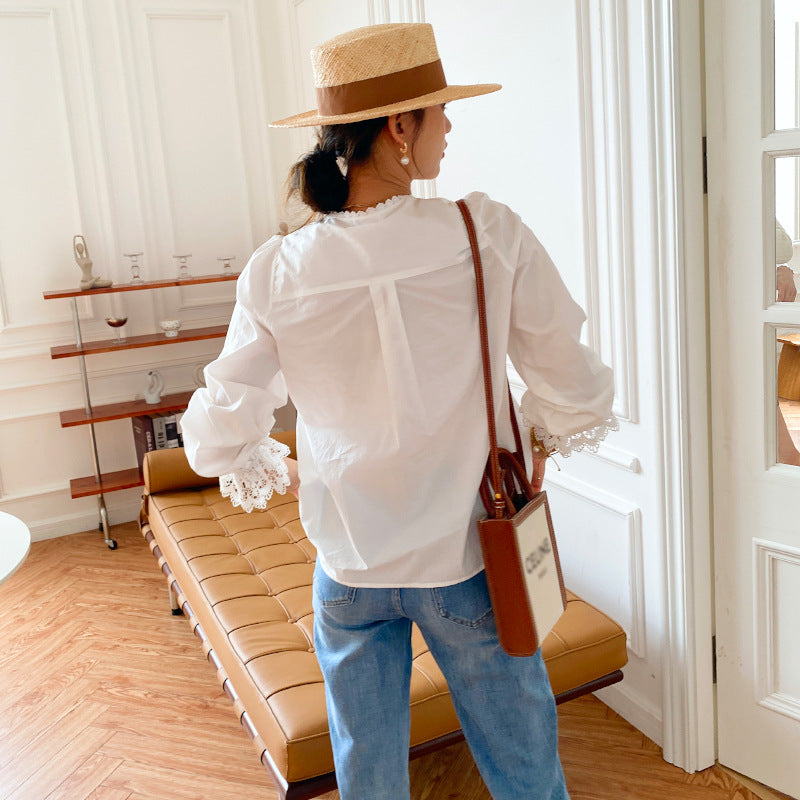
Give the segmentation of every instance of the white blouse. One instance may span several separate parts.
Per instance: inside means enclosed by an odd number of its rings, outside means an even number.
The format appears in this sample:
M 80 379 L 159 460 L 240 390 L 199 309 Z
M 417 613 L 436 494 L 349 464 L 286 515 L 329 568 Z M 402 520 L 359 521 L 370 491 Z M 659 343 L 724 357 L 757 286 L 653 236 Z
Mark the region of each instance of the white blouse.
M 269 438 L 275 412 L 290 396 L 296 408 L 301 521 L 323 568 L 332 579 L 351 586 L 443 586 L 465 580 L 483 569 L 475 522 L 484 513 L 476 492 L 489 454 L 473 265 L 466 229 L 454 202 L 399 196 L 365 212 L 336 212 L 287 236 L 275 236 L 256 251 L 238 280 L 236 304 L 222 353 L 206 370 L 207 387 L 196 391 L 181 422 L 186 452 L 196 473 L 219 477 L 223 493 L 244 509 L 263 508 L 273 491 L 284 493 L 288 484 L 284 446 Z M 506 353 L 528 388 L 521 401 L 523 421 L 564 455 L 575 449 L 593 448 L 617 422 L 611 417 L 612 372 L 578 339 L 585 316 L 569 295 L 545 249 L 515 213 L 481 193 L 466 198 L 475 222 L 483 262 L 497 424 L 501 446 L 512 444 L 506 389 Z

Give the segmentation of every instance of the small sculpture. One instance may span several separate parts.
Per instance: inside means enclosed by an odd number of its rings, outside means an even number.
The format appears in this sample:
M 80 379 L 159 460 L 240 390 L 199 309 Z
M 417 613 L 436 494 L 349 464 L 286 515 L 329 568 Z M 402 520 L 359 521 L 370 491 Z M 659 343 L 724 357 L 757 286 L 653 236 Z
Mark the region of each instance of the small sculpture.
M 88 247 L 82 234 L 73 236 L 73 249 L 75 260 L 82 272 L 82 278 L 80 282 L 80 289 L 85 290 L 96 288 L 105 288 L 111 286 L 114 281 L 91 275 L 93 263 L 89 256 Z
M 205 371 L 205 364 L 198 364 L 195 368 L 194 373 L 194 377 L 197 388 L 206 388 Z
M 144 393 L 144 399 L 147 404 L 158 404 L 161 400 L 161 392 L 164 386 L 163 378 L 158 371 L 152 370 L 147 373 L 148 379 L 148 384 Z

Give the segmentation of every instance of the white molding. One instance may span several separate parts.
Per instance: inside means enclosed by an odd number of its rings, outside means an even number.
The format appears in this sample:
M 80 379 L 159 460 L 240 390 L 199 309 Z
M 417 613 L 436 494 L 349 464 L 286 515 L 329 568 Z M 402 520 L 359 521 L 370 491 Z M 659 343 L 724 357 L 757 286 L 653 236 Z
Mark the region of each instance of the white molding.
M 597 451 L 587 451 L 580 453 L 581 457 L 596 458 L 625 471 L 638 474 L 642 471 L 641 463 L 638 457 L 634 454 L 608 444 L 605 440 L 599 443 Z M 514 367 L 511 361 L 507 358 L 506 364 L 507 376 L 511 387 L 516 390 L 519 398 L 528 388 Z
M 390 0 L 367 0 L 368 24 L 371 25 L 388 23 L 392 21 L 392 15 L 391 11 Z
M 267 212 L 273 220 L 278 220 L 280 212 L 275 194 L 266 190 L 266 186 L 278 185 L 271 162 L 268 135 L 268 125 L 271 118 L 267 105 L 266 76 L 259 57 L 261 47 L 266 45 L 259 38 L 259 27 L 256 6 L 257 0 L 243 0 L 245 7 L 245 18 L 247 49 L 246 55 L 250 65 L 250 72 L 255 82 L 252 88 L 251 104 L 256 109 L 257 127 L 257 135 L 259 144 L 260 172 L 263 182 L 251 188 L 258 197 L 264 196 Z M 261 241 L 253 241 L 253 250 L 260 245 Z M 243 254 L 243 259 L 248 258 L 250 254 Z M 245 267 L 242 261 L 241 268 Z
M 255 234 L 255 220 L 268 216 L 277 219 L 274 194 L 263 190 L 273 182 L 269 160 L 266 113 L 262 73 L 255 37 L 258 25 L 252 0 L 247 0 L 246 5 L 228 0 L 206 3 L 204 8 L 152 2 L 142 0 L 128 5 L 122 0 L 114 0 L 115 20 L 124 67 L 127 107 L 139 110 L 130 122 L 137 176 L 137 191 L 143 230 L 145 262 L 162 263 L 171 255 L 175 247 L 185 247 L 188 243 L 176 242 L 175 209 L 171 190 L 166 179 L 169 155 L 164 138 L 163 104 L 160 96 L 151 21 L 165 19 L 215 21 L 222 26 L 221 36 L 225 44 L 226 68 L 234 78 L 235 90 L 230 97 L 233 106 L 231 140 L 237 146 L 240 163 L 251 166 L 244 170 L 240 200 L 247 213 L 242 223 L 249 252 L 236 253 L 242 266 L 260 243 Z M 202 309 L 204 320 L 209 314 L 220 313 L 219 306 L 234 301 L 219 294 L 203 299 L 192 299 L 193 288 L 180 287 L 174 294 L 162 291 L 148 293 L 155 320 L 185 314 L 189 320 L 197 309 Z M 244 119 L 244 109 L 254 109 L 255 125 Z M 190 262 L 190 269 L 198 271 L 198 267 Z M 177 305 L 169 305 L 176 297 Z
M 634 158 L 628 128 L 630 120 L 630 92 L 628 82 L 627 0 L 608 0 L 604 3 L 576 0 L 576 23 L 578 34 L 579 105 L 581 120 L 584 239 L 587 297 L 587 334 L 591 347 L 613 366 L 615 381 L 614 411 L 618 418 L 639 422 L 636 356 L 636 326 L 633 295 L 634 279 L 632 184 Z
M 596 451 L 588 454 L 614 466 L 629 472 L 639 474 L 642 472 L 641 462 L 637 456 L 619 448 L 609 445 L 602 441 Z
M 634 690 L 624 681 L 600 690 L 595 693 L 600 700 L 655 743 L 661 746 L 663 739 L 663 722 L 660 710 L 649 702 L 647 698 Z
M 300 39 L 300 27 L 297 9 L 305 0 L 286 0 L 288 6 L 287 11 L 289 23 L 290 38 L 290 47 L 292 67 L 288 72 L 294 77 L 294 102 L 291 106 L 295 109 L 305 108 L 306 96 L 303 76 L 306 75 L 308 53 L 303 52 Z M 300 127 L 290 129 L 288 133 L 294 143 L 294 151 L 298 154 L 303 153 L 309 149 L 308 130 Z
M 783 545 L 761 539 L 753 538 L 753 584 L 754 588 L 753 615 L 756 702 L 765 708 L 800 721 L 800 697 L 792 696 L 780 691 L 777 680 L 775 615 L 776 611 L 776 562 L 783 562 L 800 569 L 800 548 Z
M 788 130 L 768 134 L 762 141 L 762 152 L 775 156 L 788 156 L 797 155 L 798 150 L 800 150 L 800 130 Z
M 97 530 L 98 545 L 102 544 L 104 538 L 98 529 L 98 512 L 95 505 L 88 511 L 83 511 L 52 517 L 29 523 L 32 543 L 74 534 Z M 109 522 L 112 526 L 137 520 L 141 503 L 140 498 L 127 501 L 111 501 L 109 495 L 105 495 Z M 69 500 L 69 491 L 62 488 L 58 491 L 49 492 L 55 502 L 64 507 Z M 23 502 L 27 499 L 38 497 L 37 493 L 11 498 L 13 500 Z M 10 498 L 3 498 L 5 504 Z M 20 516 L 25 517 L 24 513 L 20 512 Z
M 69 483 L 62 481 L 60 482 L 40 485 L 33 489 L 23 491 L 19 491 L 6 494 L 0 490 L 0 500 L 4 503 L 17 502 L 45 497 L 53 495 L 63 495 L 69 493 Z
M 92 246 L 95 263 L 111 265 L 117 260 L 113 257 L 120 251 L 117 231 L 112 218 L 113 194 L 111 187 L 112 167 L 100 117 L 101 104 L 97 87 L 97 64 L 92 38 L 89 33 L 85 0 L 71 0 L 73 7 L 73 32 L 78 50 L 82 55 L 80 64 L 81 72 L 83 111 L 76 116 L 87 119 L 87 156 L 82 167 L 78 159 L 74 159 L 75 167 L 81 167 L 74 177 L 78 193 L 78 202 L 84 216 L 83 207 L 90 205 L 96 218 L 96 224 L 100 242 Z M 99 269 L 94 273 L 103 277 L 110 277 L 109 273 Z M 81 178 L 84 171 L 90 180 L 85 185 Z
M 547 475 L 545 488 L 556 487 L 572 496 L 574 504 L 589 503 L 601 510 L 615 515 L 620 519 L 622 527 L 626 531 L 628 560 L 628 604 L 630 612 L 630 630 L 626 631 L 628 642 L 628 650 L 637 657 L 643 659 L 647 658 L 644 576 L 642 522 L 641 508 L 562 472 L 551 472 Z
M 152 21 L 157 20 L 178 19 L 182 21 L 215 21 L 223 24 L 229 29 L 229 13 L 222 11 L 206 11 L 202 12 L 189 10 L 181 11 L 177 8 L 156 10 L 144 7 L 142 11 L 144 55 L 141 62 L 147 65 L 148 75 L 151 79 L 149 87 L 151 106 L 154 116 L 150 123 L 158 134 L 160 171 L 158 171 L 161 193 L 162 224 L 156 235 L 169 231 L 170 249 L 175 253 L 186 252 L 186 242 L 178 242 L 175 226 L 174 205 L 171 188 L 167 179 L 169 154 L 164 136 L 165 125 L 163 104 L 159 89 L 160 82 L 156 62 L 156 52 L 153 40 Z M 184 288 L 178 291 L 182 302 L 178 309 L 183 309 Z M 163 250 L 167 243 L 162 241 L 161 245 Z M 155 140 L 155 136 L 151 141 L 151 147 Z
M 407 23 L 426 22 L 425 17 L 424 0 L 393 0 L 394 6 L 394 11 L 385 21 Z M 372 0 L 373 4 L 376 0 Z M 386 0 L 384 0 L 386 6 Z
M 438 197 L 436 178 L 433 179 L 419 180 L 412 181 L 412 193 L 415 197 L 422 198 L 433 198 Z
M 661 398 L 663 457 L 657 460 L 660 501 L 663 511 L 665 627 L 663 643 L 663 758 L 691 773 L 712 765 L 715 757 L 715 714 L 711 664 L 711 638 L 710 487 L 708 441 L 708 391 L 706 343 L 705 231 L 700 227 L 704 215 L 700 163 L 702 130 L 700 12 L 693 0 L 657 0 L 644 6 L 644 28 L 652 37 L 646 41 L 647 105 L 654 110 L 645 135 L 650 144 L 652 196 L 657 199 L 653 208 L 653 263 L 658 265 L 657 327 L 660 350 L 660 386 L 653 388 Z
M 49 24 L 49 36 L 57 71 L 57 103 L 63 117 L 75 193 L 74 201 L 79 214 L 81 231 L 97 235 L 90 246 L 95 263 L 110 263 L 108 243 L 115 240 L 109 212 L 110 202 L 109 178 L 110 165 L 101 132 L 102 128 L 98 115 L 99 106 L 93 77 L 96 73 L 91 45 L 87 30 L 84 0 L 50 0 L 45 8 L 41 2 L 0 8 L 0 17 L 30 17 L 46 19 Z M 71 315 L 39 317 L 23 322 L 11 323 L 6 291 L 0 266 L 0 334 L 18 334 L 71 322 Z M 99 321 L 87 298 L 80 302 L 85 315 L 93 321 Z M 67 49 L 75 59 L 71 63 L 67 56 Z M 79 268 L 75 265 L 76 283 Z M 70 47 L 64 41 L 68 37 Z

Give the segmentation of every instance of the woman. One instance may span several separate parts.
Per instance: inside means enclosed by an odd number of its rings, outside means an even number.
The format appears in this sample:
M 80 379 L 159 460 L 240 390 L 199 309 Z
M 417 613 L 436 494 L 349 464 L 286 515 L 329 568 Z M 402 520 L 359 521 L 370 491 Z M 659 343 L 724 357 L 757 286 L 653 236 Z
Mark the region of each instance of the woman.
M 488 453 L 473 266 L 464 224 L 454 202 L 411 197 L 411 179 L 437 177 L 451 127 L 443 103 L 498 90 L 498 85 L 446 86 L 430 25 L 412 24 L 363 27 L 312 50 L 319 109 L 274 123 L 279 126 L 319 125 L 319 144 L 292 169 L 292 187 L 319 219 L 286 236 L 275 236 L 256 252 L 238 281 L 236 306 L 222 353 L 206 370 L 207 388 L 197 391 L 182 422 L 187 454 L 196 472 L 221 476 L 222 492 L 243 508 L 263 507 L 273 491 L 299 493 L 302 524 L 319 553 L 314 579 L 315 647 L 324 676 L 339 791 L 344 800 L 408 799 L 410 631 L 416 621 L 447 680 L 469 746 L 492 795 L 510 800 L 568 797 L 558 756 L 555 705 L 540 651 L 531 658 L 509 658 L 498 645 L 474 522 L 483 514 L 477 491 Z M 533 484 L 539 490 L 547 454 L 593 445 L 614 425 L 609 415 L 613 391 L 610 371 L 578 341 L 584 315 L 570 297 L 542 246 L 512 211 L 479 193 L 467 197 L 482 250 L 496 397 L 503 397 L 507 352 L 528 386 L 521 408 L 534 442 Z M 289 391 L 298 413 L 296 463 L 268 434 Z M 498 430 L 509 436 L 508 409 L 498 402 Z

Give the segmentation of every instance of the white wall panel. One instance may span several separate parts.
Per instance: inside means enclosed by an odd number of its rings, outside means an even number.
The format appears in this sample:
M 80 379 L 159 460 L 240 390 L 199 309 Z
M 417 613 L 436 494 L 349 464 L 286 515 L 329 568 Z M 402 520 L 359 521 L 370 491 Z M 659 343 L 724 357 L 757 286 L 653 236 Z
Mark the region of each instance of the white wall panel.
M 628 501 L 611 495 L 581 481 L 560 474 L 549 479 L 547 490 L 558 540 L 565 580 L 568 587 L 609 614 L 621 624 L 627 633 L 629 651 L 640 658 L 646 658 L 644 574 L 642 556 L 641 510 Z
M 236 254 L 235 268 L 241 269 L 254 249 L 277 229 L 281 176 L 276 181 L 267 127 L 269 103 L 279 104 L 290 67 L 279 56 L 288 49 L 288 27 L 276 9 L 281 3 L 262 4 L 259 0 L 112 0 L 0 0 L 0 176 L 0 481 L 0 504 L 27 520 L 36 538 L 86 529 L 96 524 L 95 498 L 69 499 L 68 480 L 92 472 L 89 438 L 86 428 L 60 429 L 58 411 L 83 406 L 80 373 L 76 359 L 50 360 L 49 346 L 74 341 L 69 301 L 43 301 L 42 290 L 76 286 L 81 274 L 72 256 L 72 235 L 85 234 L 96 272 L 119 282 L 130 278 L 123 252 L 143 250 L 143 276 L 152 279 L 175 274 L 172 254 L 185 246 L 193 253 L 192 268 L 197 275 L 219 271 L 217 256 Z M 178 316 L 188 325 L 225 323 L 235 295 L 232 283 L 206 286 L 101 296 L 78 301 L 85 341 L 111 336 L 102 318 L 111 313 L 128 315 L 127 335 L 153 332 L 161 318 Z M 94 404 L 141 397 L 148 369 L 160 369 L 169 393 L 194 388 L 194 367 L 209 362 L 219 350 L 221 340 L 126 351 L 86 359 Z M 103 470 L 131 467 L 135 461 L 129 420 L 98 425 L 99 457 Z M 137 489 L 107 495 L 110 517 L 117 521 L 135 518 Z
M 127 92 L 139 113 L 134 132 L 141 195 L 146 209 L 142 238 L 149 263 L 151 277 L 164 277 L 178 272 L 173 255 L 191 253 L 190 270 L 194 275 L 220 270 L 219 256 L 236 255 L 235 268 L 241 270 L 254 249 L 277 228 L 275 198 L 278 193 L 267 158 L 265 108 L 258 76 L 261 63 L 248 31 L 258 26 L 253 7 L 231 0 L 211 0 L 188 7 L 181 3 L 157 4 L 135 0 L 120 13 L 121 42 L 130 49 L 128 63 L 134 68 L 127 78 Z M 227 317 L 233 295 L 231 287 L 220 284 L 151 294 L 154 321 L 167 316 L 210 323 Z
M 80 274 L 77 265 L 70 266 L 72 236 L 81 231 L 81 215 L 78 201 L 71 125 L 65 87 L 64 65 L 55 8 L 0 8 L 0 184 L 0 290 L 2 294 L 2 326 L 7 329 L 18 329 L 70 318 L 67 309 L 44 305 L 41 298 L 41 286 L 54 286 Z M 31 282 L 32 272 L 40 280 Z
M 389 21 L 380 17 L 385 16 L 380 3 L 375 0 L 350 0 L 333 6 L 326 0 L 285 0 L 291 3 L 294 16 L 294 32 L 296 39 L 296 67 L 299 80 L 298 88 L 300 106 L 297 113 L 313 108 L 316 104 L 314 88 L 313 73 L 309 54 L 313 47 L 334 36 L 357 27 Z
M 388 10 L 376 0 L 353 0 L 333 6 L 325 0 L 283 0 L 287 4 L 291 46 L 291 63 L 287 65 L 286 80 L 292 84 L 294 91 L 291 108 L 286 115 L 301 113 L 316 107 L 313 72 L 309 53 L 313 47 L 328 39 L 353 28 L 389 21 L 385 16 Z M 293 143 L 294 157 L 288 166 L 299 156 L 314 146 L 314 128 L 298 128 L 290 131 L 277 131 L 278 135 L 291 139 Z
M 154 121 L 154 132 L 163 147 L 164 187 L 168 197 L 171 222 L 168 238 L 174 253 L 195 253 L 193 271 L 216 271 L 215 256 L 239 252 L 248 247 L 253 240 L 248 211 L 246 172 L 236 91 L 229 26 L 226 16 L 193 14 L 182 15 L 149 13 L 147 50 L 152 71 L 152 89 L 157 117 Z
M 635 117 L 632 113 L 627 24 L 627 1 L 609 0 L 603 3 L 581 2 L 576 3 L 579 38 L 583 177 L 584 227 L 587 284 L 588 336 L 592 346 L 615 371 L 615 412 L 618 417 L 638 423 L 636 351 L 635 345 L 636 329 L 633 292 L 634 243 L 633 178 L 637 153 L 631 145 Z
M 756 700 L 763 706 L 795 719 L 800 719 L 800 636 L 800 550 L 774 542 L 756 539 L 754 543 L 754 618 L 757 695 Z

